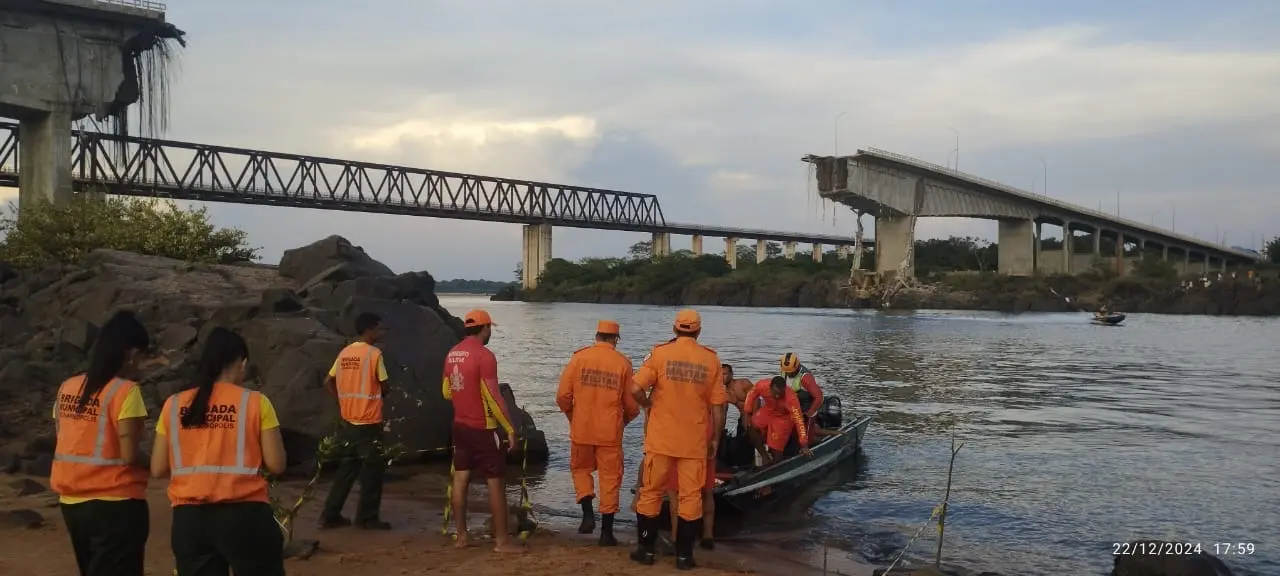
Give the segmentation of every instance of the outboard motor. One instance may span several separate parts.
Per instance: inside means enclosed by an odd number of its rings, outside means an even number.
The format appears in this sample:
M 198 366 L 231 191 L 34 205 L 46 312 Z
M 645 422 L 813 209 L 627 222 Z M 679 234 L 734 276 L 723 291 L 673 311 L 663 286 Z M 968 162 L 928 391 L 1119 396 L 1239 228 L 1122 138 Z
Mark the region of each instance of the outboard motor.
M 835 396 L 827 396 L 824 400 L 822 406 L 815 416 L 817 423 L 824 429 L 831 430 L 840 428 L 842 424 L 842 406 L 840 398 Z

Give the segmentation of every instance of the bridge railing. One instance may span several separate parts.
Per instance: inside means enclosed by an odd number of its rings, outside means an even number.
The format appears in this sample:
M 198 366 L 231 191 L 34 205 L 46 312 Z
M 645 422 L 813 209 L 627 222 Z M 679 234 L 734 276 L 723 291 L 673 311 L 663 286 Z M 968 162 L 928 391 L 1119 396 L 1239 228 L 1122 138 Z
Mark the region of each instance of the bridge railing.
M 588 226 L 660 229 L 666 225 L 657 197 L 652 195 L 307 156 L 75 130 L 72 151 L 72 172 L 78 184 L 115 194 L 258 203 L 283 203 L 321 208 L 350 209 L 375 205 L 398 213 L 466 217 L 473 219 Z M 17 124 L 0 123 L 0 172 L 17 173 L 19 160 Z
M 989 179 L 901 154 L 869 147 L 858 152 L 881 157 L 914 167 L 949 175 L 959 179 L 991 188 L 1036 202 L 1050 205 L 1070 213 L 1079 213 L 1101 221 L 1112 222 L 1129 228 L 1180 241 L 1190 244 L 1248 258 L 1256 258 L 1256 255 L 1187 235 L 1165 230 L 1139 222 L 1059 200 L 1046 195 L 1040 195 Z
M 165 3 L 152 0 L 91 0 L 95 3 L 122 6 L 157 12 L 164 12 L 168 9 Z

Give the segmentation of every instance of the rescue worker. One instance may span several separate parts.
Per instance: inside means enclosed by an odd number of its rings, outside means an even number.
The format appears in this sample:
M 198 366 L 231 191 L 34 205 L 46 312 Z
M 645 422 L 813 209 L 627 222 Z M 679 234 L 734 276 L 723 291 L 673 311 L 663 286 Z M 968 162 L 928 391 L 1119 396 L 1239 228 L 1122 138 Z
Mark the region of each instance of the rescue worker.
M 733 404 L 739 409 L 739 430 L 744 429 L 746 418 L 742 416 L 745 399 L 751 388 L 751 382 L 746 379 L 735 379 L 733 368 L 730 364 L 724 363 L 721 368 L 727 403 L 719 407 L 719 420 L 722 424 L 720 430 L 711 429 L 711 433 L 718 437 L 724 430 L 723 424 L 726 420 L 727 405 Z M 703 518 L 700 542 L 701 547 L 708 550 L 714 549 L 714 532 L 715 506 L 714 491 L 716 484 L 716 470 L 719 454 L 714 454 L 708 460 L 708 471 L 703 493 Z
M 801 452 L 807 456 L 811 454 L 808 448 L 808 433 L 796 393 L 787 384 L 786 380 L 779 375 L 769 379 L 760 380 L 749 393 L 745 402 L 747 415 L 751 424 L 764 439 L 763 443 L 765 448 L 761 453 L 766 465 L 773 463 L 784 452 L 792 434 L 798 434 Z M 758 407 L 757 400 L 764 400 Z
M 148 332 L 132 312 L 119 311 L 103 326 L 91 350 L 87 373 L 68 378 L 59 388 L 53 410 L 57 438 L 49 485 L 58 495 L 61 509 L 81 576 L 142 576 L 146 544 L 149 534 L 149 511 L 145 496 L 148 481 L 147 458 L 140 447 L 146 411 L 137 383 L 127 378 L 134 377 L 139 359 L 150 343 Z
M 507 444 L 506 451 L 514 451 L 517 441 L 513 421 L 500 391 L 496 357 L 487 347 L 494 325 L 487 311 L 477 309 L 467 313 L 464 318 L 465 337 L 449 351 L 444 362 L 442 392 L 445 399 L 451 401 L 454 409 L 452 429 L 453 456 L 452 509 L 456 519 L 457 532 L 455 546 L 462 548 L 468 547 L 467 516 L 467 488 L 473 472 L 487 481 L 496 552 L 521 553 L 526 549 L 512 544 L 507 526 L 508 514 L 503 474 L 505 470 L 505 455 L 496 432 L 499 426 L 505 432 Z
M 269 501 L 268 481 L 261 473 L 262 468 L 272 475 L 285 472 L 286 456 L 275 408 L 264 394 L 241 387 L 247 370 L 248 351 L 245 339 L 221 326 L 210 332 L 198 363 L 195 387 L 168 397 L 157 421 L 155 445 L 151 462 L 151 473 L 155 478 L 171 477 L 167 492 L 173 508 L 171 543 L 178 576 L 228 576 L 232 573 L 260 576 L 284 576 L 283 537 Z
M 599 472 L 601 525 L 599 546 L 617 546 L 617 541 L 613 533 L 613 521 L 619 507 L 619 494 L 623 477 L 623 461 L 622 440 L 623 428 L 639 415 L 639 407 L 629 392 L 633 371 L 631 360 L 615 349 L 620 337 L 620 327 L 615 321 L 601 320 L 597 325 L 594 344 L 575 352 L 561 374 L 556 402 L 570 422 L 570 465 L 577 501 L 581 505 L 583 517 L 578 532 L 586 535 L 594 532 L 595 522 L 592 504 L 595 497 L 593 471 Z
M 676 568 L 686 570 L 694 568 L 693 545 L 698 532 L 697 522 L 702 518 L 702 490 L 706 483 L 708 459 L 715 457 L 720 435 L 710 435 L 708 430 L 723 428 L 722 412 L 716 409 L 726 402 L 721 372 L 721 363 L 715 351 L 696 342 L 701 330 L 701 317 L 695 310 L 685 309 L 677 314 L 674 324 L 675 339 L 653 348 L 634 377 L 630 392 L 640 405 L 649 409 L 646 431 L 642 485 L 637 495 L 637 520 L 639 536 L 636 550 L 631 553 L 631 559 L 642 564 L 653 565 L 662 501 L 671 469 L 675 467 L 678 478 L 678 498 L 671 508 L 679 517 L 675 538 Z
M 346 347 L 339 353 L 325 380 L 325 387 L 338 401 L 342 421 L 339 425 L 333 457 L 340 462 L 320 517 L 320 528 L 332 528 L 352 525 L 352 521 L 340 515 L 357 477 L 361 485 L 356 508 L 355 526 L 362 529 L 389 530 L 390 524 L 380 519 L 380 507 L 386 461 L 382 450 L 383 428 L 383 393 L 388 376 L 382 351 L 376 345 L 383 336 L 382 319 L 374 313 L 364 312 L 357 316 L 354 326 L 359 339 Z
M 821 409 L 824 399 L 823 394 L 813 375 L 806 367 L 802 365 L 797 354 L 789 352 L 780 357 L 781 372 L 787 386 L 796 394 L 802 413 L 804 413 L 806 425 L 817 413 Z

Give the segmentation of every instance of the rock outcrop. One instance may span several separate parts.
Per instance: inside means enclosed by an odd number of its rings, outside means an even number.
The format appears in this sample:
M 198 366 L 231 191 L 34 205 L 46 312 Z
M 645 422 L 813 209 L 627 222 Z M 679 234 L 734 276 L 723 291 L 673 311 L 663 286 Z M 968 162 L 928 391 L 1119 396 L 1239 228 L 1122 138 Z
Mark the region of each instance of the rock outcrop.
M 354 317 L 365 310 L 379 314 L 389 328 L 383 347 L 389 374 L 385 404 L 389 442 L 400 445 L 408 459 L 423 455 L 445 455 L 450 442 L 451 405 L 441 396 L 440 383 L 444 354 L 461 338 L 462 322 L 439 305 L 431 275 L 423 272 L 396 274 L 342 237 L 335 236 L 286 252 L 279 268 L 257 265 L 205 265 L 114 251 L 94 251 L 81 266 L 53 266 L 24 274 L 0 266 L 4 276 L 0 298 L 0 463 L 33 474 L 47 474 L 53 445 L 49 411 L 59 382 L 83 370 L 98 327 L 118 309 L 133 309 L 151 330 L 155 357 L 144 365 L 140 383 L 152 420 L 165 397 L 186 387 L 204 338 L 215 325 L 228 327 L 245 336 L 251 352 L 248 386 L 259 389 L 272 400 L 280 416 L 291 464 L 308 464 L 319 441 L 337 424 L 336 402 L 322 389 L 325 376 L 338 351 L 354 336 Z M 532 460 L 546 461 L 546 441 L 525 412 L 515 411 Z

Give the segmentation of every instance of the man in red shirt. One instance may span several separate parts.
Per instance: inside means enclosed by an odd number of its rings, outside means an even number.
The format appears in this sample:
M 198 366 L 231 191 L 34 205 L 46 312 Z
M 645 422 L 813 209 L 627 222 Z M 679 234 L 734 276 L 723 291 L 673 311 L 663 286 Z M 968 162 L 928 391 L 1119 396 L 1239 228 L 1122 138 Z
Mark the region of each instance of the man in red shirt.
M 494 530 L 495 551 L 518 553 L 526 550 L 511 543 L 507 525 L 507 507 L 504 482 L 505 456 L 496 430 L 500 426 L 505 432 L 509 451 L 514 450 L 517 441 L 510 413 L 500 393 L 496 357 L 486 346 L 492 334 L 493 323 L 487 311 L 477 309 L 468 312 L 464 318 L 465 337 L 447 353 L 444 363 L 442 393 L 445 399 L 452 401 L 454 412 L 452 429 L 453 449 L 452 508 L 456 517 L 456 546 L 462 548 L 468 545 L 466 520 L 467 490 L 472 471 L 486 479 Z
M 788 387 L 785 379 L 779 375 L 770 379 L 760 380 L 748 394 L 745 402 L 746 416 L 759 435 L 763 437 L 766 449 L 762 454 L 766 461 L 766 465 L 775 461 L 784 451 L 792 433 L 797 433 L 802 454 L 810 455 L 808 433 L 796 394 Z M 763 401 L 757 409 L 758 399 Z

